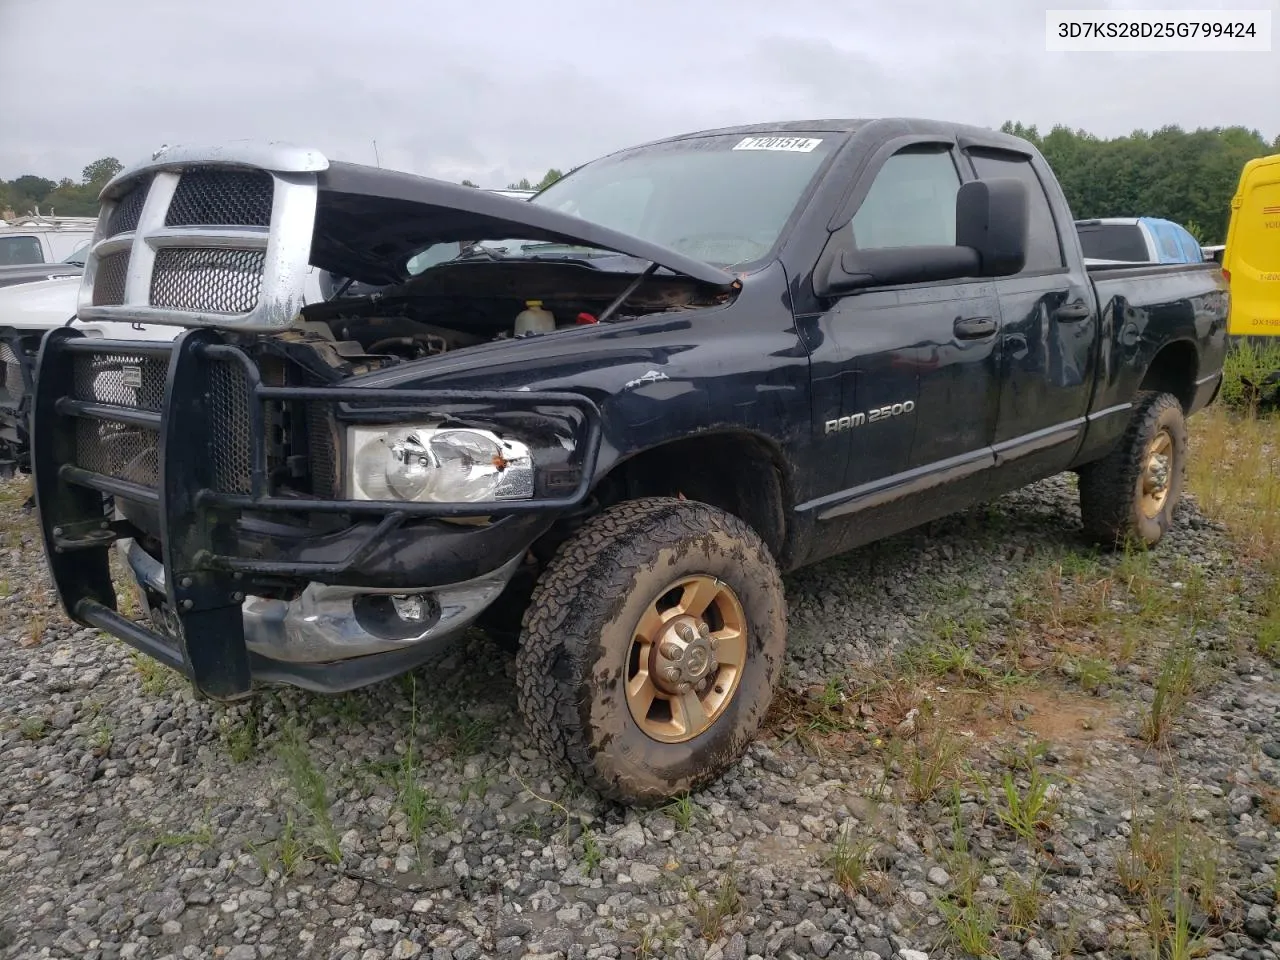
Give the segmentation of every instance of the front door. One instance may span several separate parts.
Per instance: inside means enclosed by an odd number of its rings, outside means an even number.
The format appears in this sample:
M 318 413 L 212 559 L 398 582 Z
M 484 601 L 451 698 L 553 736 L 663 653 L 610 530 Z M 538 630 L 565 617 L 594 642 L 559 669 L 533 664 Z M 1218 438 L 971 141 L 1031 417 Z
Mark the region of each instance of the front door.
M 823 553 L 838 552 L 947 513 L 966 502 L 977 479 L 993 459 L 991 444 L 997 412 L 1000 314 L 995 285 L 989 281 L 946 281 L 867 289 L 835 299 L 817 320 L 819 329 L 812 355 L 815 431 L 843 480 L 842 488 L 802 506 L 827 531 L 819 538 L 831 546 Z M 961 182 L 954 150 L 949 144 L 914 144 L 890 155 L 868 174 L 871 182 L 851 221 L 854 242 L 862 249 L 955 244 L 955 199 Z

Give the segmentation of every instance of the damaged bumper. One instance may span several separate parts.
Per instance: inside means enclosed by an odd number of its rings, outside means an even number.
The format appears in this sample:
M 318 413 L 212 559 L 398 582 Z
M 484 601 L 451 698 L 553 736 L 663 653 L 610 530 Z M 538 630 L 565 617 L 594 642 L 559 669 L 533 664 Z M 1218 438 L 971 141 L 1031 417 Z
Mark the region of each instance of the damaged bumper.
M 567 394 L 362 388 L 353 381 L 322 383 L 262 372 L 267 360 L 211 329 L 190 330 L 171 343 L 104 341 L 61 328 L 45 335 L 39 355 L 32 416 L 32 471 L 48 563 L 63 606 L 75 621 L 104 630 L 185 674 L 203 695 L 232 700 L 249 694 L 254 681 L 284 682 L 319 691 L 347 690 L 404 672 L 446 647 L 502 593 L 532 544 L 561 514 L 585 502 L 600 441 L 599 413 L 589 399 Z M 566 441 L 544 453 L 532 497 L 488 503 L 391 502 L 343 499 L 344 438 L 350 426 L 425 417 L 513 432 L 543 430 Z M 131 570 L 146 600 L 150 623 L 137 622 L 120 611 L 109 568 L 113 543 Z M 103 519 L 104 496 L 115 499 L 115 519 Z

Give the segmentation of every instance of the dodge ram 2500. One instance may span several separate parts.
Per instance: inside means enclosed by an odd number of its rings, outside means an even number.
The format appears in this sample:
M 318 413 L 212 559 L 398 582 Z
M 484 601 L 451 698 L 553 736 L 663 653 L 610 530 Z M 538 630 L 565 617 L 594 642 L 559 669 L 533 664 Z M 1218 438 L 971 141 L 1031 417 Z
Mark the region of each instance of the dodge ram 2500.
M 1185 418 L 1212 401 L 1220 385 L 1228 297 L 1216 264 L 1085 267 L 1072 215 L 1051 169 L 1029 142 L 988 130 L 922 119 L 790 122 L 704 131 L 626 149 L 583 166 L 527 202 L 389 170 L 332 162 L 317 152 L 280 144 L 168 149 L 108 183 L 78 305 L 81 319 L 183 326 L 173 344 L 84 338 L 73 326 L 48 332 L 39 351 L 33 419 L 33 474 L 47 555 L 61 601 L 74 620 L 109 632 L 185 674 L 203 696 L 236 700 L 266 681 L 339 692 L 427 664 L 479 618 L 522 610 L 516 657 L 519 708 L 537 744 L 608 797 L 646 803 L 707 783 L 736 761 L 763 719 L 785 659 L 786 611 L 782 574 L 1066 470 L 1078 471 L 1083 529 L 1096 540 L 1154 545 L 1171 526 L 1187 449 Z M 107 566 L 112 546 L 124 554 L 147 604 L 146 622 L 122 614 Z M 305 305 L 302 284 L 310 266 L 362 285 Z

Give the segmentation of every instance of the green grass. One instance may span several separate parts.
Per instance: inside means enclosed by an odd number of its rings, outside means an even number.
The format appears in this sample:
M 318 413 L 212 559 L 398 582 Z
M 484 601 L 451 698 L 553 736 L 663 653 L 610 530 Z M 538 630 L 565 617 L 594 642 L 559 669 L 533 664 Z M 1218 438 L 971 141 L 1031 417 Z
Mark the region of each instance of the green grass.
M 1161 744 L 1166 740 L 1173 724 L 1181 717 L 1197 687 L 1197 665 L 1194 649 L 1184 642 L 1171 645 L 1161 659 L 1155 685 L 1152 702 L 1142 718 L 1141 738 L 1150 744 Z
M 873 845 L 868 838 L 854 838 L 848 830 L 841 829 L 833 848 L 824 858 L 824 865 L 831 869 L 835 881 L 850 895 L 859 893 L 864 889 L 870 867 L 870 858 Z
M 742 900 L 738 885 L 735 867 L 731 864 L 722 874 L 720 883 L 710 896 L 702 894 L 688 881 L 687 889 L 692 903 L 695 927 L 699 935 L 709 942 L 717 941 L 725 931 L 726 923 L 742 910 Z
M 1261 383 L 1269 373 L 1280 370 L 1280 339 L 1269 339 L 1262 343 L 1243 340 L 1232 341 L 1224 363 L 1224 380 L 1219 394 L 1221 402 L 1230 407 L 1248 409 L 1254 400 L 1248 382 L 1256 385 Z
M 287 777 L 301 807 L 310 817 L 310 838 L 315 847 L 334 864 L 340 863 L 342 858 L 336 830 L 332 820 L 328 787 L 324 778 L 312 761 L 301 731 L 291 723 L 285 730 L 277 749 Z

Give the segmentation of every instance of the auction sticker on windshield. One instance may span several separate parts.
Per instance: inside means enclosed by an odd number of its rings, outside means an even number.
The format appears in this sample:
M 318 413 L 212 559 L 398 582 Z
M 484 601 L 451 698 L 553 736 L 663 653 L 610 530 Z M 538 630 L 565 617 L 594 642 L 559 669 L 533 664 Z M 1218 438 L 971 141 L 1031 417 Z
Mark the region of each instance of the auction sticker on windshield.
M 733 150 L 765 150 L 808 153 L 813 151 L 822 142 L 821 138 L 766 136 L 764 137 L 746 137 L 734 146 Z

